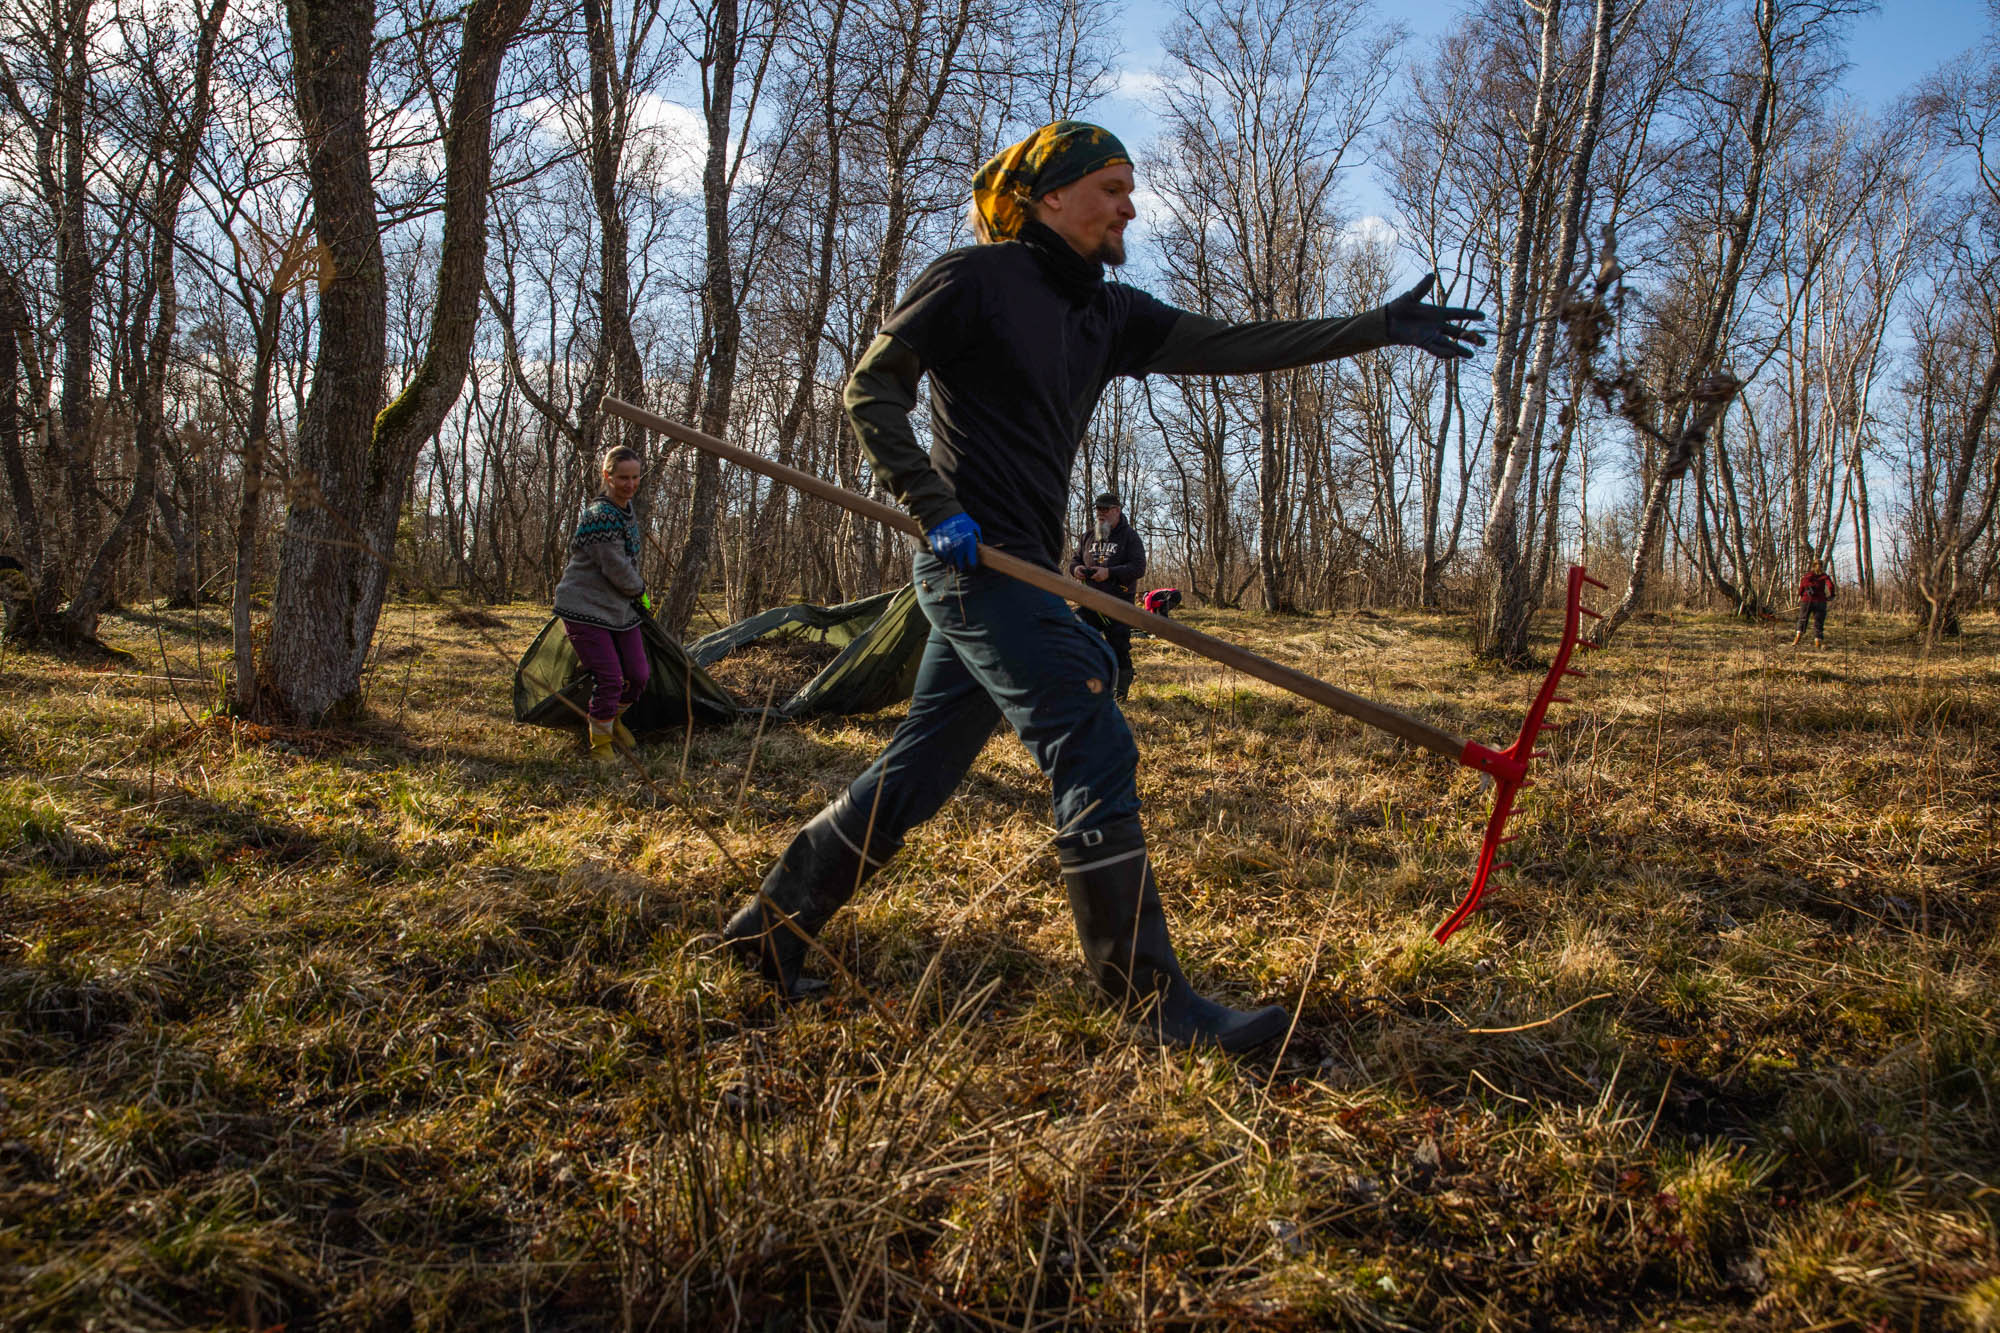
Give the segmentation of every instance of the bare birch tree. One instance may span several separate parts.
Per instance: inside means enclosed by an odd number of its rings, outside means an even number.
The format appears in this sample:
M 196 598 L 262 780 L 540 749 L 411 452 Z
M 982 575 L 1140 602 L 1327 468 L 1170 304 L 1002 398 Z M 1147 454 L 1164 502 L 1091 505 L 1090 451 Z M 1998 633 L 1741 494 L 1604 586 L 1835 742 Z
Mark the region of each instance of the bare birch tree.
M 1395 33 L 1369 27 L 1367 10 L 1358 2 L 1308 5 L 1296 0 L 1258 0 L 1245 8 L 1186 0 L 1166 46 L 1174 73 L 1162 98 L 1167 152 L 1156 177 L 1167 204 L 1161 229 L 1167 249 L 1193 244 L 1196 225 L 1220 228 L 1205 261 L 1220 280 L 1207 292 L 1187 293 L 1214 314 L 1251 320 L 1313 317 L 1324 313 L 1325 279 L 1336 243 L 1340 175 L 1371 123 L 1386 82 Z M 1254 435 L 1258 446 L 1257 481 L 1259 578 L 1266 610 L 1289 609 L 1293 603 L 1285 554 L 1285 528 L 1298 457 L 1295 447 L 1300 423 L 1287 409 L 1303 371 L 1257 376 Z
M 1547 0 L 1538 8 L 1541 24 L 1534 103 L 1529 126 L 1526 174 L 1521 186 L 1500 331 L 1492 375 L 1494 477 L 1482 535 L 1491 584 L 1481 640 L 1483 654 L 1512 665 L 1526 662 L 1532 588 L 1521 543 L 1519 495 L 1528 466 L 1540 446 L 1558 337 L 1557 316 L 1572 284 L 1595 151 L 1601 130 L 1617 0 L 1595 0 L 1581 69 L 1587 91 L 1567 150 L 1556 140 L 1557 84 L 1574 80 L 1573 63 L 1562 51 L 1562 0 Z M 1537 296 L 1531 290 L 1531 269 L 1546 268 Z M 1555 201 L 1557 181 L 1563 188 L 1552 219 L 1543 215 Z M 1551 244 L 1547 256 L 1537 256 L 1537 241 Z
M 1927 639 L 1959 633 L 1964 606 L 1981 591 L 1985 573 L 1974 574 L 1970 559 L 1993 527 L 2000 502 L 2000 449 L 1994 446 L 1990 424 L 2000 383 L 2000 247 L 2000 36 L 1990 36 L 1981 50 L 1932 80 L 1923 90 L 1918 106 L 1948 151 L 1970 170 L 1971 183 L 1959 214 L 1943 290 L 1954 299 L 1950 313 L 1920 329 L 1916 395 L 1924 428 L 1915 444 L 1919 460 L 1912 484 L 1913 544 L 1911 568 Z
M 1865 0 L 1753 0 L 1747 15 L 1747 30 L 1728 66 L 1703 78 L 1693 90 L 1709 110 L 1705 136 L 1689 147 L 1686 158 L 1698 177 L 1689 181 L 1673 295 L 1662 306 L 1654 337 L 1659 356 L 1650 386 L 1638 371 L 1627 375 L 1626 412 L 1646 437 L 1664 445 L 1641 502 L 1626 590 L 1597 630 L 1596 642 L 1606 643 L 1640 606 L 1658 567 L 1674 485 L 1685 475 L 1730 400 L 1756 373 L 1747 360 L 1767 361 L 1777 340 L 1768 333 L 1760 346 L 1736 337 L 1745 302 L 1767 275 L 1751 269 L 1768 254 L 1767 216 L 1775 161 L 1782 145 L 1799 130 L 1831 79 L 1830 50 L 1848 21 L 1865 6 Z

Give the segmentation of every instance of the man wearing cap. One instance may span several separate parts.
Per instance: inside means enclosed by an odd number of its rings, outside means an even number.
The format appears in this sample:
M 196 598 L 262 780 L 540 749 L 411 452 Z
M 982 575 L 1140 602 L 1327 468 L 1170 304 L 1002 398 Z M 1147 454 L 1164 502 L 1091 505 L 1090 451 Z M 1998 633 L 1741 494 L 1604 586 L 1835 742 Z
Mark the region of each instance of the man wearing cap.
M 1135 785 L 1137 749 L 1114 697 L 1117 663 L 1110 648 L 1057 598 L 981 567 L 981 543 L 1057 569 L 1074 453 L 1111 377 L 1283 370 L 1392 345 L 1416 346 L 1444 359 L 1470 356 L 1482 312 L 1425 304 L 1430 278 L 1382 308 L 1346 318 L 1232 324 L 1175 308 L 1104 275 L 1125 260 L 1124 229 L 1134 217 L 1132 160 L 1116 137 L 1096 125 L 1059 120 L 998 154 L 974 176 L 972 209 L 978 244 L 947 253 L 919 276 L 859 362 L 844 395 L 850 420 L 879 477 L 924 525 L 928 545 L 912 558 L 919 603 L 931 626 L 908 714 L 882 755 L 799 832 L 724 933 L 731 945 L 785 994 L 799 993 L 808 940 L 948 799 L 1002 718 L 1029 748 L 1050 781 L 1061 871 L 1087 963 L 1098 986 L 1165 1043 L 1245 1051 L 1282 1035 L 1289 1017 L 1278 1005 L 1242 1012 L 1196 994 L 1176 959 L 1150 864 Z M 930 375 L 931 453 L 920 448 L 910 421 L 922 375 Z
M 1068 569 L 1071 576 L 1129 603 L 1134 602 L 1136 582 L 1143 576 L 1146 565 L 1143 544 L 1123 515 L 1120 497 L 1109 490 L 1094 498 L 1094 530 L 1081 541 Z M 1075 613 L 1087 624 L 1101 633 L 1113 651 L 1117 666 L 1115 698 L 1122 703 L 1127 697 L 1134 675 L 1131 653 L 1132 627 L 1082 607 Z

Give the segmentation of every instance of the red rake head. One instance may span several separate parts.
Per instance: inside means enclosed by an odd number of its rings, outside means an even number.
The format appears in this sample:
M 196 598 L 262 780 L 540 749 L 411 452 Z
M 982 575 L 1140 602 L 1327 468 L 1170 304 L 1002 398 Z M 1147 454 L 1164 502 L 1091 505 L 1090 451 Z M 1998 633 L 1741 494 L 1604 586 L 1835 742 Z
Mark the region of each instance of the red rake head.
M 1584 671 L 1567 665 L 1576 648 L 1595 646 L 1579 640 L 1582 618 L 1601 618 L 1581 604 L 1584 584 L 1603 589 L 1605 585 L 1589 577 L 1581 566 L 1572 566 L 1569 571 L 1564 628 L 1553 662 L 1526 715 L 1514 745 L 1499 751 L 1468 740 L 1458 762 L 1493 776 L 1496 788 L 1493 808 L 1486 827 L 1471 887 L 1457 907 L 1432 934 L 1441 944 L 1479 908 L 1492 871 L 1512 864 L 1495 859 L 1501 845 L 1514 839 L 1504 833 L 1519 791 L 1532 784 L 1526 776 L 1531 760 L 1546 753 L 1533 749 L 1551 703 L 1569 701 L 1556 693 L 1565 676 L 1582 676 Z

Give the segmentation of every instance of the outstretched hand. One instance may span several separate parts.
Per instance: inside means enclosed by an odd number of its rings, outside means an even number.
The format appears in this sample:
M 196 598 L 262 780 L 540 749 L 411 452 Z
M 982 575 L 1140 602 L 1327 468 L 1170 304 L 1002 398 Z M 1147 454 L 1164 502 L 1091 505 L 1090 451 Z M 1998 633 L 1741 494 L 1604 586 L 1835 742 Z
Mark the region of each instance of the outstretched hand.
M 1434 272 L 1383 307 L 1389 337 L 1394 344 L 1416 347 L 1444 359 L 1470 358 L 1474 348 L 1485 345 L 1484 336 L 1463 325 L 1484 322 L 1486 317 L 1482 310 L 1434 305 L 1422 300 L 1437 280 Z

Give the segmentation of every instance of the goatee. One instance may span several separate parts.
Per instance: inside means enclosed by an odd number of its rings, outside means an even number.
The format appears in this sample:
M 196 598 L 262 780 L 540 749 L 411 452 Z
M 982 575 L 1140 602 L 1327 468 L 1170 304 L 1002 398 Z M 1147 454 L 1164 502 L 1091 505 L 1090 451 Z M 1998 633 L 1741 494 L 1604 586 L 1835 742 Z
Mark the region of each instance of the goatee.
M 1092 257 L 1097 262 L 1114 267 L 1120 266 L 1126 262 L 1126 252 L 1121 236 L 1107 235 Z

